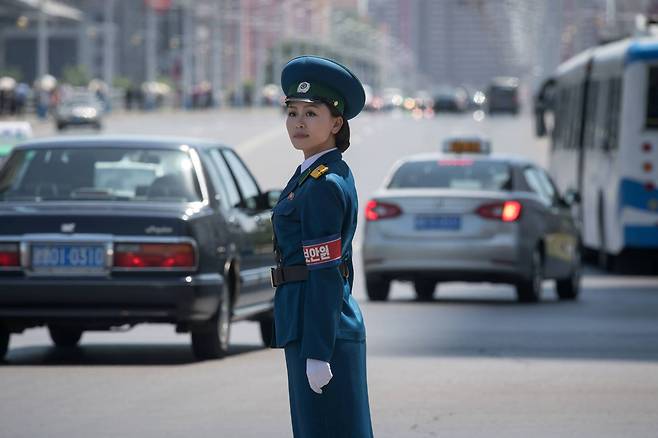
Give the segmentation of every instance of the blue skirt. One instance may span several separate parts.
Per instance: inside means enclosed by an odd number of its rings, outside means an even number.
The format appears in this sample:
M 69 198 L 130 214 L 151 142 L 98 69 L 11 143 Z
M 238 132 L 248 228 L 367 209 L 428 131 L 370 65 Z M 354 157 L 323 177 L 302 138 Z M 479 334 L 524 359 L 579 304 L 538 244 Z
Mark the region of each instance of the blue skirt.
M 300 357 L 300 342 L 293 342 L 285 345 L 285 351 L 288 379 L 291 417 L 294 438 L 373 438 L 368 397 L 366 367 L 366 341 L 336 340 L 333 356 L 330 362 L 333 378 L 323 389 L 323 394 L 317 394 L 310 388 L 306 374 L 306 358 Z

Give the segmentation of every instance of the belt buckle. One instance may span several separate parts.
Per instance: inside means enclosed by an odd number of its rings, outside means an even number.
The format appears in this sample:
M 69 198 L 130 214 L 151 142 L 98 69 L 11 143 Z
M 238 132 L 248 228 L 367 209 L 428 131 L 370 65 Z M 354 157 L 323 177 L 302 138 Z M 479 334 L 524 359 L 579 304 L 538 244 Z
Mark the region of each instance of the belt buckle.
M 276 280 L 276 268 L 270 268 L 270 277 L 272 289 L 277 287 Z

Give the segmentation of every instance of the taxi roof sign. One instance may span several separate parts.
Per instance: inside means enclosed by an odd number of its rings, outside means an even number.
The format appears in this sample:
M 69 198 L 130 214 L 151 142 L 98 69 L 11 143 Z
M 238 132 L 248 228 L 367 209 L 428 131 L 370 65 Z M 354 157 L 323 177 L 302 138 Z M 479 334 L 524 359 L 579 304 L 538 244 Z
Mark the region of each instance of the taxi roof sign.
M 478 136 L 470 136 L 466 137 L 453 137 L 445 139 L 443 143 L 442 152 L 446 153 L 463 154 L 489 154 L 491 151 L 491 142 L 488 140 Z
M 23 121 L 17 122 L 13 121 L 11 122 L 0 122 L 0 156 L 7 155 L 15 145 L 32 137 L 32 132 L 31 125 L 27 122 Z

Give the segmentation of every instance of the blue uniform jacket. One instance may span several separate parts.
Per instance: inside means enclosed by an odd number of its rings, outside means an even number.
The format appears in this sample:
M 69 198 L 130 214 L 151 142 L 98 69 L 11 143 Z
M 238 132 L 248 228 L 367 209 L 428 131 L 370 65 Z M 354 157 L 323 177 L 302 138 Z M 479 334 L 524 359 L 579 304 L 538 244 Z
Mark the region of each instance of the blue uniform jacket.
M 321 156 L 302 174 L 295 174 L 284 189 L 273 211 L 272 222 L 283 266 L 305 265 L 309 268 L 307 280 L 282 284 L 277 287 L 274 304 L 274 328 L 273 347 L 285 347 L 287 343 L 298 340 L 301 344 L 300 356 L 330 362 L 336 339 L 365 341 L 365 328 L 361 312 L 351 293 L 353 281 L 352 252 L 351 245 L 357 223 L 358 202 L 353 175 L 337 149 Z M 339 270 L 341 261 L 346 261 L 349 268 L 349 275 L 346 279 Z

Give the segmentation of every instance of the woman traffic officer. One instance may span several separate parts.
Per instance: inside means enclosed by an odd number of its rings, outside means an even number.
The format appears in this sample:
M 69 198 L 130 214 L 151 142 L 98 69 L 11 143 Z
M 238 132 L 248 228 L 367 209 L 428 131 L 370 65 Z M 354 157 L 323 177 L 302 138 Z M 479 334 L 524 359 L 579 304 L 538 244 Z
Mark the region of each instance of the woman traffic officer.
M 272 274 L 275 287 L 273 347 L 284 348 L 287 368 L 290 406 L 294 438 L 369 438 L 373 437 L 367 392 L 365 327 L 359 306 L 352 296 L 353 273 L 351 245 L 357 223 L 357 194 L 352 173 L 341 155 L 349 147 L 350 135 L 348 121 L 359 113 L 364 106 L 365 94 L 359 79 L 345 67 L 331 60 L 314 56 L 303 56 L 291 60 L 282 70 L 281 85 L 286 96 L 287 114 L 286 126 L 293 147 L 303 153 L 304 160 L 286 186 L 273 210 L 273 224 L 277 267 Z

